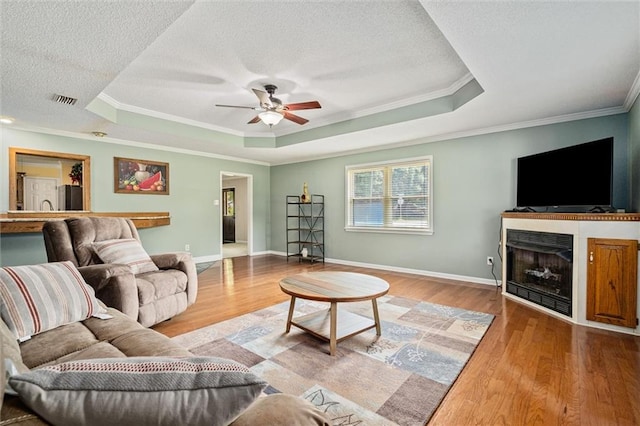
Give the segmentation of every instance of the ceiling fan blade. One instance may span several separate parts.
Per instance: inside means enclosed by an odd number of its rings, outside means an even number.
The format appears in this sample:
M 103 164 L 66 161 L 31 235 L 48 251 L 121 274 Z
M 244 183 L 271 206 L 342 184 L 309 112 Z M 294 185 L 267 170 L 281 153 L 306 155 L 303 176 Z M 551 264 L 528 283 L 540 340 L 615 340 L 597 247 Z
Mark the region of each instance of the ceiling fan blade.
M 214 105 L 217 107 L 219 107 L 236 108 L 249 109 L 256 110 L 261 109 L 261 108 L 245 106 L 229 105 L 219 104 Z
M 256 116 L 246 124 L 252 124 L 260 122 L 261 120 L 259 116 Z
M 269 107 L 269 108 L 273 107 L 272 103 L 270 99 L 269 94 L 263 91 L 256 89 L 252 89 L 258 98 L 262 107 Z
M 309 120 L 291 113 L 284 111 L 283 114 L 285 119 L 287 119 L 301 125 L 306 124 Z
M 301 110 L 314 109 L 318 109 L 322 107 L 318 101 L 307 101 L 309 102 L 294 103 L 285 105 L 285 109 L 290 111 Z

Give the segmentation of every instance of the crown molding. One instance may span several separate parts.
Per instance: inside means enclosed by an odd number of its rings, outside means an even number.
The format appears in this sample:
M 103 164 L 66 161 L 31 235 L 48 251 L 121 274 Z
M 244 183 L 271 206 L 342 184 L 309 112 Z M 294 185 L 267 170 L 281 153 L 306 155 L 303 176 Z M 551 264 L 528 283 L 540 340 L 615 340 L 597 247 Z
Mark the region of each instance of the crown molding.
M 631 87 L 623 105 L 627 112 L 632 108 L 637 98 L 640 93 L 640 69 Z
M 613 115 L 622 114 L 628 112 L 623 106 L 603 109 L 551 117 L 535 120 L 527 121 L 476 129 L 465 131 L 438 135 L 419 139 L 418 142 L 414 141 L 401 142 L 398 144 L 388 145 L 397 147 L 403 144 L 409 145 L 413 145 L 417 143 L 429 143 L 448 140 L 482 135 L 510 131 L 533 127 L 537 127 L 587 119 L 595 118 Z
M 173 152 L 178 153 L 219 159 L 264 166 L 270 166 L 271 164 L 267 162 L 217 154 L 212 153 L 186 149 L 129 140 L 120 139 L 107 136 L 103 137 L 97 137 L 89 134 L 65 131 L 47 128 L 23 126 L 13 126 L 12 124 L 11 128 L 5 127 L 2 129 L 24 131 L 72 138 L 76 139 L 91 140 L 120 145 L 125 145 L 129 147 L 136 147 L 161 151 Z
M 453 95 L 464 86 L 475 78 L 471 73 L 468 73 L 453 83 L 447 88 L 408 98 L 385 104 L 367 108 L 360 110 L 349 115 L 348 119 L 356 119 L 379 113 L 390 111 L 400 108 L 409 106 Z M 337 123 L 345 120 L 344 114 L 336 114 L 321 120 L 313 120 L 313 122 L 305 125 L 305 130 L 321 127 Z M 277 133 L 276 136 L 282 136 L 286 133 Z
M 243 132 L 182 117 L 143 108 L 128 104 L 123 103 L 102 92 L 96 97 L 115 109 L 192 126 L 203 128 L 209 130 L 226 133 L 232 135 L 246 138 L 255 137 L 265 137 L 265 133 L 255 133 Z M 465 85 L 474 79 L 472 73 L 468 73 L 459 79 L 446 88 L 425 94 L 393 102 L 364 109 L 356 112 L 350 115 L 349 119 L 355 119 L 412 105 L 452 95 L 454 94 Z M 315 120 L 311 123 L 306 124 L 304 129 L 287 131 L 281 131 L 276 127 L 272 132 L 275 137 L 279 137 L 329 125 L 345 120 L 344 114 L 336 114 L 321 120 Z
M 623 107 L 616 107 L 545 118 L 536 120 L 521 122 L 451 133 L 446 133 L 393 143 L 375 147 L 363 148 L 342 152 L 339 156 L 344 156 L 404 147 L 450 140 L 502 132 L 555 124 L 566 122 L 600 117 L 625 113 L 629 112 Z M 298 159 L 294 161 L 277 163 L 273 163 L 272 166 L 291 164 L 314 160 L 333 158 L 338 156 L 330 154 L 323 156 L 316 156 L 312 158 L 304 159 Z
M 476 129 L 460 132 L 446 133 L 379 146 L 350 150 L 336 155 L 330 154 L 291 161 L 270 163 L 266 162 L 216 154 L 205 152 L 165 146 L 108 137 L 97 137 L 87 134 L 44 128 L 19 126 L 3 127 L 8 130 L 19 130 L 89 140 L 94 140 L 103 142 L 185 154 L 266 166 L 276 166 L 343 156 L 423 144 L 501 132 L 560 123 L 626 113 L 630 110 L 622 106 L 558 116 L 534 120 Z
M 248 137 L 247 133 L 238 131 L 231 129 L 202 122 L 182 117 L 156 111 L 123 103 L 102 92 L 96 97 L 115 109 L 146 116 L 174 122 L 186 125 L 198 127 L 210 130 L 229 134 L 242 137 Z

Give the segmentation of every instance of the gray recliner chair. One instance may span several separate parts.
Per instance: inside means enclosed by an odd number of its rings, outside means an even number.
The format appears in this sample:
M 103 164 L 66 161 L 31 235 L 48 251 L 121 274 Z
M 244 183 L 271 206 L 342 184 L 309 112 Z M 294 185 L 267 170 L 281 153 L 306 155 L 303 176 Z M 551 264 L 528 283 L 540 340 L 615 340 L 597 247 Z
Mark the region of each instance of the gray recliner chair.
M 168 319 L 182 312 L 196 300 L 198 283 L 195 264 L 189 252 L 181 252 L 151 255 L 150 258 L 160 270 L 135 274 L 130 266 L 125 264 L 104 264 L 91 245 L 95 242 L 123 239 L 134 239 L 140 241 L 138 231 L 130 219 L 106 217 L 79 217 L 63 220 L 46 222 L 42 229 L 49 262 L 70 261 L 74 263 L 87 283 L 93 287 L 97 297 L 107 305 L 115 308 L 147 327 Z

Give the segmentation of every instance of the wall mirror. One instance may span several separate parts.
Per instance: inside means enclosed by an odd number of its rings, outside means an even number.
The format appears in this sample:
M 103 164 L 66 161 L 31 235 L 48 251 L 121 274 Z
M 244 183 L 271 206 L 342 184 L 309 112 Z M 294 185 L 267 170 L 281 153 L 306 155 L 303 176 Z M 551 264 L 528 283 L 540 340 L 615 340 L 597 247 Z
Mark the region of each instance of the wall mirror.
M 79 210 L 90 211 L 90 156 L 9 147 L 9 211 L 64 211 Z

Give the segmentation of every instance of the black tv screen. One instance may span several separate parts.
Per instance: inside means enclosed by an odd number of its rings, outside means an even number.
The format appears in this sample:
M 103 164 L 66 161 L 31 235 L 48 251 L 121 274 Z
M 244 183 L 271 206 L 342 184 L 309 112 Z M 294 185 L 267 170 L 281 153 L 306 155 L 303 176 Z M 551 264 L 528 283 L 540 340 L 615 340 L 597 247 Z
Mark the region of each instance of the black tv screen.
M 600 207 L 612 207 L 613 159 L 613 137 L 519 158 L 517 162 L 517 204 L 518 208 L 533 207 L 579 207 L 583 206 Z

